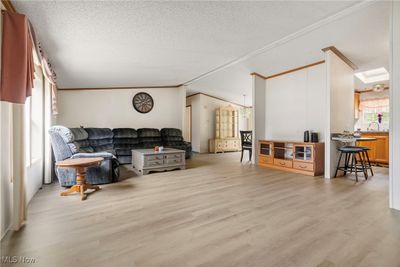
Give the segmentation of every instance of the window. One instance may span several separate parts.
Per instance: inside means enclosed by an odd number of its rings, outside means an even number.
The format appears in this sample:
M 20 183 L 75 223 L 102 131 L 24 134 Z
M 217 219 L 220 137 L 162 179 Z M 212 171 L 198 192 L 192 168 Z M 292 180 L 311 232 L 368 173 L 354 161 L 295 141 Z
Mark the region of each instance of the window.
M 380 130 L 389 130 L 389 116 L 390 118 L 389 109 L 389 98 L 382 98 L 380 99 L 372 99 L 364 100 L 360 101 L 360 107 L 361 115 L 359 120 L 357 123 L 356 128 L 360 128 L 363 130 L 367 130 L 368 128 L 371 130 L 378 130 L 378 126 Z
M 42 145 L 43 125 L 43 90 L 42 86 L 43 81 L 36 73 L 42 74 L 39 72 L 35 72 L 34 87 L 32 90 L 32 96 L 26 99 L 24 114 L 25 148 L 25 162 L 28 167 L 36 161 L 42 159 L 43 150 Z

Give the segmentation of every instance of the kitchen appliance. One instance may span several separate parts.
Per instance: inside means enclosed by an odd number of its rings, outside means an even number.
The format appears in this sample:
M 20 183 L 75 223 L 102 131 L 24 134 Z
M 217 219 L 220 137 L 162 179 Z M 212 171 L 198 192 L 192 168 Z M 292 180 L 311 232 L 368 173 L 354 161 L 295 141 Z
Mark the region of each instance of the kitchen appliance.
M 305 132 L 304 130 L 304 142 L 310 142 L 310 131 L 306 130 Z
M 319 141 L 319 136 L 317 132 L 312 132 L 311 135 L 311 142 L 316 143 L 320 142 Z

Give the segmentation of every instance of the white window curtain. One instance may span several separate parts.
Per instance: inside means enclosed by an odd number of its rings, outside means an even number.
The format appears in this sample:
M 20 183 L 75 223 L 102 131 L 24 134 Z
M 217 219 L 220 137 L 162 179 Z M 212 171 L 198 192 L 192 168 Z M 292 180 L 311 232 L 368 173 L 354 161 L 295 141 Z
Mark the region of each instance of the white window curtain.
M 366 131 L 369 127 L 371 131 L 372 130 L 389 130 L 389 92 L 387 89 L 382 92 L 374 92 L 362 93 L 360 96 L 360 103 L 359 107 L 360 113 L 360 117 L 356 124 L 356 128 L 359 128 Z

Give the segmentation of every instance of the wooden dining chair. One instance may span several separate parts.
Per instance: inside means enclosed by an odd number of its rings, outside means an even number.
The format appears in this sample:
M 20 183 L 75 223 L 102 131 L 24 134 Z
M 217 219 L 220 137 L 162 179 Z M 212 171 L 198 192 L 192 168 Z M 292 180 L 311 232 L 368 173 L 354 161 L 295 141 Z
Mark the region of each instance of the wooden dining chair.
M 252 131 L 240 131 L 241 139 L 241 158 L 240 162 L 242 162 L 243 158 L 244 151 L 247 150 L 249 151 L 249 161 L 251 161 L 252 155 Z

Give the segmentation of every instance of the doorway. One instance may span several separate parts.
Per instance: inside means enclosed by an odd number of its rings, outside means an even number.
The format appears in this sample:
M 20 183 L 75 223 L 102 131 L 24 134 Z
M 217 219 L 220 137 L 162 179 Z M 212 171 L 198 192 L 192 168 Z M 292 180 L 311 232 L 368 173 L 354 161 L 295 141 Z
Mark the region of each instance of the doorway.
M 187 105 L 185 111 L 185 126 L 186 128 L 184 132 L 184 140 L 188 142 L 192 142 L 192 107 L 191 105 Z

